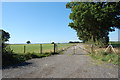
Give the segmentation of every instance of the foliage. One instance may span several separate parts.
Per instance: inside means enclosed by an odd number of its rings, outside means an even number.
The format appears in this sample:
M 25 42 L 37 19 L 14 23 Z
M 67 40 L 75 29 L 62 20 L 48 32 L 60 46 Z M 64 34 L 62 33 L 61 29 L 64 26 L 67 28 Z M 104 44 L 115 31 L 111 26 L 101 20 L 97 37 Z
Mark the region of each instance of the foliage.
M 51 55 L 57 54 L 59 53 L 54 53 L 48 52 L 50 53 L 42 53 L 44 54 L 37 53 L 33 53 L 19 54 L 4 54 L 3 57 L 4 57 L 3 60 L 3 66 L 2 64 L 3 67 L 8 66 L 15 64 L 17 64 L 25 61 L 33 58 L 38 58 L 47 57 Z
M 25 61 L 25 59 L 24 55 L 16 54 L 2 54 L 2 65 L 3 67 L 6 66 L 13 64 L 15 64 Z
M 28 41 L 25 43 L 29 44 L 32 42 Z
M 51 44 L 55 44 L 53 41 Z
M 9 33 L 4 31 L 5 30 L 0 30 L 1 35 L 0 33 L 1 36 L 0 37 L 2 39 L 2 43 L 7 42 L 5 41 L 10 41 L 8 39 L 10 38 L 10 34 Z
M 119 40 L 118 42 L 116 42 L 110 41 L 109 44 L 120 44 Z
M 1 34 L 0 39 L 2 46 L 2 63 L 3 65 L 10 64 L 10 61 L 15 60 L 15 59 L 12 53 L 14 52 L 11 50 L 11 48 L 7 45 L 9 44 L 4 43 L 8 41 L 9 41 L 10 35 L 9 33 L 3 30 L 0 30 L 0 34 L 1 32 L 0 36 Z M 14 64 L 14 61 L 13 62 Z
M 5 30 L 0 30 L 0 34 L 1 32 L 0 37 L 0 41 L 1 43 L 0 44 L 2 44 L 2 53 L 7 53 L 8 52 L 7 49 L 9 49 L 5 47 L 7 47 L 7 43 L 6 45 L 5 42 L 9 41 L 10 35 L 9 33 L 4 31 Z M 10 47 L 9 50 L 10 52 Z
M 2 44 L 2 56 L 4 60 L 4 55 L 8 55 L 6 54 L 10 55 L 12 53 L 12 49 L 11 51 L 10 47 L 6 46 L 9 44 L 4 43 L 8 41 L 9 41 L 10 35 L 9 33 L 3 30 L 0 30 L 1 36 L 0 37 L 1 43 L 0 44 Z
M 80 43 L 82 42 L 76 41 L 69 41 L 69 43 Z
M 3 61 L 2 67 L 3 65 L 3 67 L 6 66 L 20 63 L 33 58 L 38 58 L 43 57 L 43 55 L 39 55 L 35 53 L 27 53 L 25 54 L 3 54 L 3 58 L 4 56 Z M 44 55 L 45 55 L 45 54 L 44 53 Z
M 120 30 L 120 15 L 119 17 L 120 13 L 120 2 L 70 2 L 66 4 L 66 8 L 72 9 L 71 10 L 71 12 L 69 18 L 73 21 L 69 23 L 69 26 L 74 29 L 75 29 L 80 40 L 83 40 L 83 42 L 88 42 L 92 40 L 94 42 L 99 45 L 100 44 L 102 43 L 106 45 L 107 43 L 108 45 L 109 39 L 109 32 L 115 31 L 115 28 L 119 28 Z
M 119 47 L 120 49 L 120 42 L 109 42 L 109 45 L 110 43 L 113 47 L 117 47 L 118 48 Z

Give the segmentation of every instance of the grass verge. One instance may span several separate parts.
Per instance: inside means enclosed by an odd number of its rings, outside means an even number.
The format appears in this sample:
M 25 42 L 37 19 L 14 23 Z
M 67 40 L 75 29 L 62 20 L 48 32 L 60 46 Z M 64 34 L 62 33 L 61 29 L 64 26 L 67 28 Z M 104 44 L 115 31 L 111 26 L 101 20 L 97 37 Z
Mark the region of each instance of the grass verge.
M 95 60 L 106 62 L 111 63 L 116 65 L 120 65 L 120 48 L 114 48 L 114 49 L 116 53 L 110 52 L 105 52 L 106 48 L 101 48 L 94 46 L 93 48 L 93 52 L 91 52 L 91 46 L 87 44 L 84 46 L 87 51 L 89 52 L 91 57 Z
M 114 53 L 102 52 L 98 52 L 96 53 L 91 53 L 90 55 L 93 59 L 102 61 L 110 63 L 117 65 L 120 65 L 120 56 Z

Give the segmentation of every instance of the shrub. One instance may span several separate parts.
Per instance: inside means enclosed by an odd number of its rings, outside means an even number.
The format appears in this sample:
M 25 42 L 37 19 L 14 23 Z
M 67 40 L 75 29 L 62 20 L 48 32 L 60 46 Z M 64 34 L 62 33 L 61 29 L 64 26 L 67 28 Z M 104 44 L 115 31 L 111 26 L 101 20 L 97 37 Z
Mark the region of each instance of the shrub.
M 25 61 L 27 59 L 23 56 L 25 55 L 12 54 L 8 54 L 10 53 L 6 54 L 3 54 L 2 57 L 2 65 L 3 67 L 6 66 L 19 63 Z

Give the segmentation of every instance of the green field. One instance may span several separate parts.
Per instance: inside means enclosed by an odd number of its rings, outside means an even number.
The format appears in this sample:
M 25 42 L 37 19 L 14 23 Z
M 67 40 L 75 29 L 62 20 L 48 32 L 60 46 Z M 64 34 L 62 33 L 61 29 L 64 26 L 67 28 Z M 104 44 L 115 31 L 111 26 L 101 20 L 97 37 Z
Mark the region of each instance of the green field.
M 40 44 L 10 44 L 10 48 L 12 49 L 14 53 L 22 53 L 20 54 L 24 53 L 24 45 L 26 49 L 25 48 L 25 53 L 34 53 L 32 52 L 36 53 L 40 53 Z M 51 52 L 55 51 L 54 50 L 54 44 L 42 44 L 42 53 Z M 75 45 L 73 44 L 72 44 L 68 43 L 70 44 L 64 43 L 66 44 L 57 44 L 57 51 L 59 51 L 70 46 Z

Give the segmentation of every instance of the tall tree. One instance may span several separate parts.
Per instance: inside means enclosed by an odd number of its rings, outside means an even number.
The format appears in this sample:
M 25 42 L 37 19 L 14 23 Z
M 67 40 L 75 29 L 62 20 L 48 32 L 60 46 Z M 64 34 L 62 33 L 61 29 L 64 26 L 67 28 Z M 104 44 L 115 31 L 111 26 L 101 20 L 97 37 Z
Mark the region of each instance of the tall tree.
M 109 32 L 115 31 L 115 28 L 119 28 L 120 30 L 120 2 L 70 2 L 66 4 L 66 8 L 67 8 L 71 9 L 71 13 L 70 13 L 69 17 L 72 21 L 70 24 L 69 22 L 69 26 L 77 31 L 77 34 L 80 40 L 83 40 L 85 42 L 92 40 L 92 41 L 98 43 L 96 42 L 100 42 L 106 44 L 109 42 Z
M 8 41 L 9 41 L 10 35 L 9 33 L 3 30 L 0 30 L 0 41 L 1 43 L 0 44 L 2 44 L 2 51 L 3 53 L 7 53 L 7 48 L 6 50 L 7 44 L 4 43 Z
M 2 44 L 3 43 L 7 41 L 9 41 L 10 35 L 9 33 L 4 31 L 5 30 L 0 30 L 0 40 L 2 40 Z

